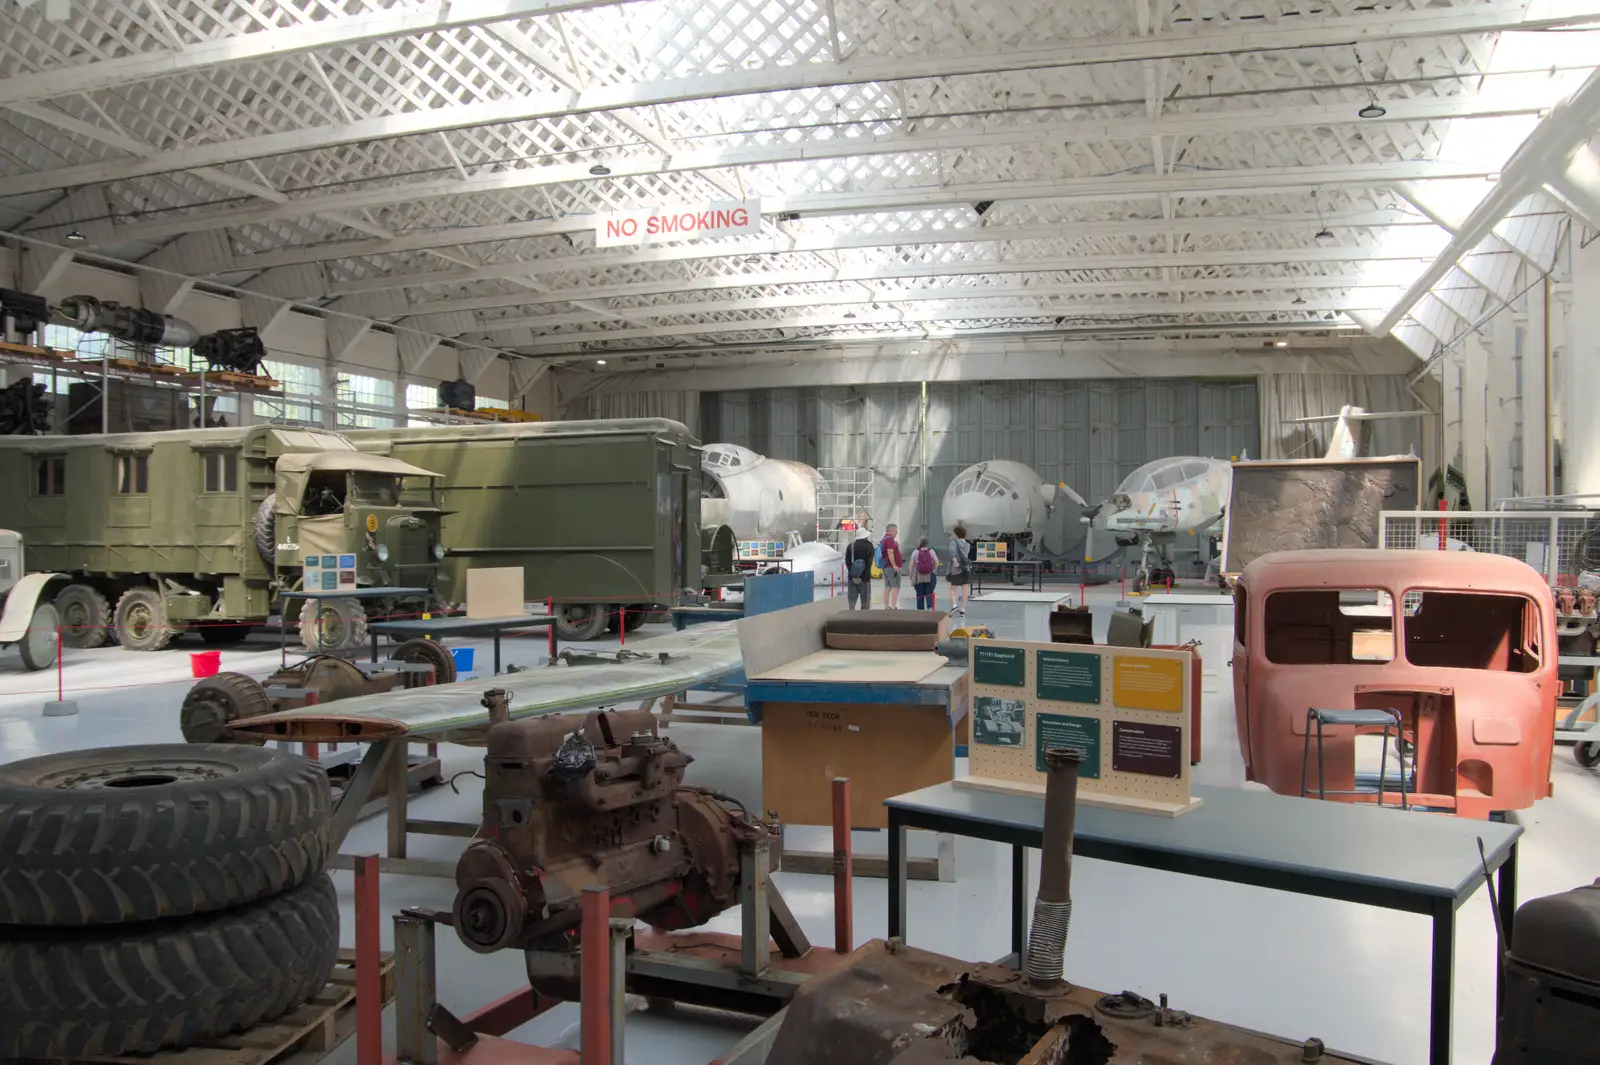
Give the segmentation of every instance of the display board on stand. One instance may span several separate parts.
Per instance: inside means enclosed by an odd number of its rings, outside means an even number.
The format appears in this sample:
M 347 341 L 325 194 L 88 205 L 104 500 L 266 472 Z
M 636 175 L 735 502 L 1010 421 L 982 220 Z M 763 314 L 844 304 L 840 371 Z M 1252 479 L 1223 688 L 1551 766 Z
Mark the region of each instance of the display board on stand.
M 968 775 L 953 781 L 958 786 L 1022 794 L 1044 794 L 1044 752 L 1051 747 L 1074 747 L 1084 752 L 1079 785 L 1078 802 L 1174 817 L 1201 805 L 1191 794 L 1188 732 L 1194 691 L 1190 656 L 1185 651 L 1005 641 L 972 641 L 969 669 L 972 721 Z

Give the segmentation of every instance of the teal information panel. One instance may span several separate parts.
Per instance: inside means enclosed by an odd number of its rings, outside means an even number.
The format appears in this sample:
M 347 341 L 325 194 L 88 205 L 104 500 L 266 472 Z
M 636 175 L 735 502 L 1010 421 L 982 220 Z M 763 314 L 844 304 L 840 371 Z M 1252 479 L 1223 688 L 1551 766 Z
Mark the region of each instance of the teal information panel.
M 1050 748 L 1065 747 L 1077 748 L 1085 754 L 1079 773 L 1081 778 L 1098 779 L 1100 775 L 1101 721 L 1097 718 L 1037 713 L 1036 761 L 1038 772 L 1045 772 L 1044 752 Z
M 1101 699 L 1101 657 L 1097 654 L 1038 650 L 1036 661 L 1036 694 L 1039 698 L 1099 705 Z
M 983 641 L 972 642 L 973 679 L 975 683 L 1020 687 L 1025 685 L 1026 652 L 1023 648 L 986 646 Z

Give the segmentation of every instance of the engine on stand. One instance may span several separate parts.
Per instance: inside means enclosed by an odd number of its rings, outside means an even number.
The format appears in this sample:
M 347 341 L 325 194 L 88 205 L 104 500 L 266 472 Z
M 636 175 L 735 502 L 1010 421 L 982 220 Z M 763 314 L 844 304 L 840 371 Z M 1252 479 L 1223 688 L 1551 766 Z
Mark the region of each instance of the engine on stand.
M 576 950 L 583 888 L 596 884 L 610 887 L 613 918 L 635 918 L 661 931 L 699 926 L 740 902 L 742 850 L 765 847 L 776 836 L 773 827 L 716 793 L 682 784 L 691 757 L 658 733 L 654 715 L 647 711 L 598 712 L 499 722 L 488 730 L 482 838 L 468 847 L 459 859 L 453 925 L 465 945 L 480 953 L 509 948 L 563 953 Z M 561 998 L 567 982 L 530 962 L 530 982 Z

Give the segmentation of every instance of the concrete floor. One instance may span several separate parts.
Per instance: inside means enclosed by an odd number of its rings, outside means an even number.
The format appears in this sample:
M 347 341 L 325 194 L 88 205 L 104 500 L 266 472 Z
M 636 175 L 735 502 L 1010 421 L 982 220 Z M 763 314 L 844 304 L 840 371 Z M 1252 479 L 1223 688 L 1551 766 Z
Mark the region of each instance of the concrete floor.
M 1094 988 L 1169 994 L 1173 1007 L 1296 1039 L 1317 1036 L 1334 1048 L 1390 1063 L 1425 1061 L 1429 978 L 1429 925 L 1423 918 L 1088 860 L 1074 862 L 1075 912 L 1066 966 L 1070 980 Z M 70 718 L 41 718 L 41 704 L 55 694 L 55 673 L 24 674 L 14 651 L 0 652 L 0 763 L 54 751 L 109 745 L 179 741 L 178 706 L 189 685 L 187 652 L 203 646 L 188 636 L 166 652 L 144 655 L 113 648 L 68 652 L 60 678 L 81 712 Z M 909 936 L 914 945 L 971 959 L 995 958 L 1008 950 L 1007 856 L 999 846 L 961 839 L 955 883 L 914 882 L 910 887 Z M 1583 849 L 1600 828 L 1600 781 L 1559 748 L 1554 762 L 1556 797 L 1522 812 L 1521 898 L 1563 891 L 1596 878 L 1600 862 Z M 1455 1057 L 1463 1065 L 1487 1065 L 1492 1054 L 1495 936 L 1486 893 L 1480 891 L 1460 912 L 1457 945 Z M 720 725 L 677 725 L 670 733 L 695 759 L 689 778 L 759 804 L 760 731 Z M 1203 762 L 1194 769 L 1196 783 L 1243 787 L 1231 707 L 1225 630 L 1198 631 L 1206 661 Z M 629 1060 L 637 1065 L 703 1065 L 739 1037 L 738 1027 L 635 1013 L 628 1025 Z M 493 1000 L 522 981 L 520 954 L 476 955 L 440 931 L 439 998 L 459 1013 Z M 831 880 L 781 873 L 776 881 L 815 943 L 832 942 Z M 388 915 L 407 905 L 449 908 L 454 884 L 441 879 L 382 877 L 384 948 L 392 938 Z M 477 817 L 482 782 L 467 775 L 456 782 L 461 794 L 440 787 L 415 799 L 413 817 L 460 820 Z M 883 935 L 886 920 L 885 883 L 860 877 L 854 883 L 857 943 Z M 564 1005 L 515 1033 L 535 1042 L 576 1046 L 577 1008 Z M 279 663 L 275 639 L 258 636 L 238 650 L 224 650 L 223 668 L 262 676 Z M 385 826 L 375 818 L 357 826 L 344 846 L 345 853 L 381 853 Z M 543 660 L 543 638 L 506 641 L 506 661 L 529 666 Z M 450 858 L 461 841 L 437 837 L 412 837 L 412 856 Z M 446 746 L 446 774 L 480 767 L 481 752 Z M 1101 622 L 1118 596 L 1115 587 L 1090 589 L 1089 600 Z M 789 845 L 821 849 L 824 829 L 790 829 Z M 352 943 L 351 875 L 335 873 L 345 905 L 345 943 Z M 854 837 L 859 852 L 883 851 L 882 834 L 861 832 Z M 737 932 L 737 911 L 720 916 L 711 927 Z M 354 1043 L 346 1043 L 331 1060 L 354 1063 Z M 931 839 L 913 839 L 913 853 L 932 853 Z M 472 641 L 487 669 L 489 641 Z

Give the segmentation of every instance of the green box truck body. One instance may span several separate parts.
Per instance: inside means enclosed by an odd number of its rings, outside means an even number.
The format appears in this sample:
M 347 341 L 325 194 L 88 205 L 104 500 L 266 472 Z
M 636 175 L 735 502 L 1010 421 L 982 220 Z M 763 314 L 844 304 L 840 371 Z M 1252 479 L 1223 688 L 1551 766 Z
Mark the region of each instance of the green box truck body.
M 684 425 L 663 418 L 357 430 L 346 433 L 359 445 L 439 473 L 447 555 L 441 567 L 439 592 L 448 603 L 465 600 L 465 572 L 474 567 L 522 567 L 526 602 L 552 601 L 560 616 L 559 631 L 565 639 L 591 639 L 625 621 L 631 630 L 650 612 L 674 604 L 684 589 L 701 587 L 700 470 L 698 442 Z
M 111 631 L 125 647 L 155 650 L 192 625 L 210 642 L 234 642 L 270 614 L 277 591 L 297 588 L 307 550 L 351 564 L 350 586 L 431 588 L 437 571 L 440 519 L 427 471 L 357 450 L 340 435 L 316 430 L 268 426 L 89 436 L 17 436 L 0 438 L 0 497 L 17 502 L 11 525 L 24 535 L 31 568 L 68 574 L 56 598 L 69 646 L 99 646 Z

